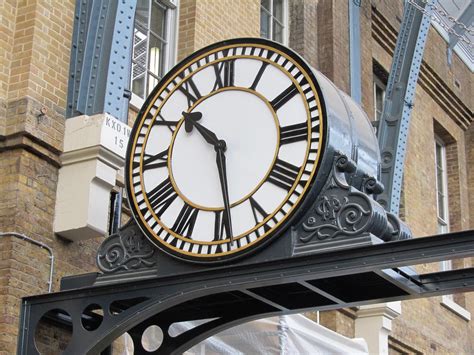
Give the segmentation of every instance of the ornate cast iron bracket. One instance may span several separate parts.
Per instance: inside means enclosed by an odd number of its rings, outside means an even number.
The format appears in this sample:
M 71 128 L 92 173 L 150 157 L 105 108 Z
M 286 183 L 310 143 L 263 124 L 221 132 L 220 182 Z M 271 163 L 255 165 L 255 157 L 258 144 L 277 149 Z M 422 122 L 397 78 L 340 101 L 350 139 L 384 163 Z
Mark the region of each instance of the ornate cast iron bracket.
M 356 164 L 345 155 L 336 152 L 332 171 L 325 185 L 316 200 L 303 218 L 301 223 L 292 229 L 294 245 L 294 254 L 315 252 L 334 248 L 347 247 L 351 245 L 370 244 L 376 243 L 382 240 L 386 241 L 406 239 L 411 238 L 411 233 L 408 227 L 393 214 L 388 214 L 381 205 L 374 200 L 371 195 L 375 195 L 383 192 L 383 187 L 375 177 L 365 176 L 360 191 L 348 183 L 356 170 Z
M 156 263 L 155 252 L 156 250 L 139 229 L 132 218 L 127 224 L 120 228 L 118 232 L 107 238 L 101 245 L 97 254 L 97 264 L 100 270 L 105 273 L 109 273 L 119 271 L 127 271 L 153 267 Z

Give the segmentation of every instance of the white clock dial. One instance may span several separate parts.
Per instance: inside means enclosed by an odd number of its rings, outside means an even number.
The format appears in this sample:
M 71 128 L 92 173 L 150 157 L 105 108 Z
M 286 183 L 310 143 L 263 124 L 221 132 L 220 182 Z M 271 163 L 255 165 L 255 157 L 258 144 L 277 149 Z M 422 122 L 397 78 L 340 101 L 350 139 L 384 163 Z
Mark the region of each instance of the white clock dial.
M 312 183 L 317 168 L 323 137 L 322 113 L 315 81 L 308 67 L 290 52 L 270 47 L 267 42 L 259 40 L 236 40 L 202 50 L 181 63 L 167 75 L 153 92 L 142 109 L 132 132 L 127 169 L 127 183 L 131 206 L 137 221 L 149 238 L 164 251 L 183 259 L 197 261 L 219 261 L 243 255 L 275 236 L 298 207 Z
M 249 92 L 237 89 L 231 89 L 220 91 L 204 100 L 194 107 L 192 111 L 202 112 L 203 117 L 201 123 L 226 142 L 227 147 L 226 156 L 227 173 L 230 180 L 234 180 L 229 185 L 230 202 L 235 203 L 251 193 L 265 177 L 272 165 L 278 149 L 278 125 L 271 109 L 264 98 Z M 220 189 L 215 189 L 219 184 L 219 178 L 216 166 L 216 153 L 212 146 L 206 144 L 201 135 L 197 132 L 190 134 L 181 128 L 177 133 L 174 140 L 171 153 L 171 172 L 177 187 L 184 196 L 194 205 L 206 208 L 224 208 L 222 195 Z

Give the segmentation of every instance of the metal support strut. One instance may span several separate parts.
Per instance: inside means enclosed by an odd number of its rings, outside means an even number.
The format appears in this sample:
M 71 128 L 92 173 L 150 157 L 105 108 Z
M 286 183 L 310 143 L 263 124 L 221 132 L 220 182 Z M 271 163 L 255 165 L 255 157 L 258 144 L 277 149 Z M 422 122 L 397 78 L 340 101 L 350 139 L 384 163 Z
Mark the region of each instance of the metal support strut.
M 377 201 L 388 211 L 396 215 L 399 213 L 400 197 L 403 179 L 403 172 L 409 126 L 415 91 L 430 23 L 430 17 L 421 12 L 410 3 L 406 2 L 404 14 L 395 49 L 386 92 L 383 111 L 378 130 L 378 139 L 382 158 L 381 181 L 385 188 L 384 192 L 377 197 Z M 424 8 L 427 3 L 421 0 L 417 0 L 418 5 Z

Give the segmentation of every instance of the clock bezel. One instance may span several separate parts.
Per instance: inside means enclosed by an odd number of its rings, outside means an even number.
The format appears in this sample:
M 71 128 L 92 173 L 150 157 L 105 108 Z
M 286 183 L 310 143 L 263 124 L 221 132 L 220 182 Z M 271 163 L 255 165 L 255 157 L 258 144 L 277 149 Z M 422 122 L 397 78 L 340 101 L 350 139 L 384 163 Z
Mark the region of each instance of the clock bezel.
M 302 213 L 310 198 L 324 153 L 327 140 L 327 130 L 325 105 L 319 85 L 310 67 L 299 55 L 277 43 L 259 38 L 239 38 L 215 43 L 197 51 L 183 60 L 167 73 L 146 99 L 137 116 L 137 120 L 132 129 L 131 136 L 127 149 L 127 162 L 125 168 L 125 174 L 128 200 L 133 216 L 141 230 L 153 244 L 166 253 L 184 261 L 208 264 L 209 263 L 223 263 L 243 257 L 254 252 L 267 245 L 270 241 L 274 240 L 289 227 L 291 223 Z M 285 216 L 268 232 L 240 248 L 219 254 L 201 254 L 191 253 L 172 246 L 163 241 L 151 231 L 143 215 L 139 210 L 132 188 L 133 180 L 131 176 L 132 172 L 133 154 L 136 144 L 138 132 L 141 128 L 146 116 L 160 95 L 173 79 L 177 77 L 181 71 L 186 70 L 189 64 L 215 52 L 229 48 L 247 46 L 268 49 L 291 58 L 292 62 L 296 64 L 301 72 L 308 78 L 318 106 L 320 125 L 319 147 L 310 178 L 297 202 Z M 214 242 L 199 242 L 199 244 L 223 244 L 224 240 Z M 287 201 L 292 192 L 288 192 L 283 204 Z M 282 206 L 271 213 L 273 217 Z M 249 232 L 259 228 L 258 224 Z M 301 94 L 301 88 L 298 84 L 298 89 Z

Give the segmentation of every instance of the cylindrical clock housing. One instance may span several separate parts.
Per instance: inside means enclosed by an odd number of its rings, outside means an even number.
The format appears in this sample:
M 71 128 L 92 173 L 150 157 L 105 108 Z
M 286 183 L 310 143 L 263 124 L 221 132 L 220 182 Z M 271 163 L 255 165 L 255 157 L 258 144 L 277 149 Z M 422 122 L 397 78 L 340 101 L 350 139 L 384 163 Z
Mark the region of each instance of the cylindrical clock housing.
M 377 180 L 380 158 L 377 140 L 369 120 L 359 105 L 332 84 L 325 76 L 313 69 L 295 52 L 277 43 L 257 38 L 243 38 L 220 42 L 199 50 L 175 66 L 159 83 L 147 99 L 139 113 L 131 134 L 126 163 L 126 183 L 131 210 L 137 223 L 145 235 L 162 251 L 183 260 L 202 263 L 225 262 L 247 255 L 270 244 L 274 239 L 287 238 L 289 228 L 297 224 L 311 209 L 333 174 L 336 157 L 345 157 L 346 179 L 352 187 L 363 192 L 376 193 L 381 187 Z M 330 201 L 321 205 L 324 216 L 331 207 L 331 215 L 341 210 L 344 204 Z M 387 227 L 382 223 L 373 230 L 383 230 Z M 382 209 L 377 215 L 385 215 Z
M 352 176 L 353 182 L 350 184 L 361 190 L 361 185 L 364 177 L 373 177 L 378 179 L 380 166 L 380 153 L 377 138 L 373 127 L 365 112 L 353 99 L 341 90 L 336 87 L 327 77 L 317 70 L 312 69 L 315 77 L 321 90 L 323 100 L 326 108 L 325 113 L 327 125 L 327 137 L 324 157 L 322 157 L 321 168 L 318 173 L 317 178 L 325 181 L 332 167 L 334 159 L 334 153 L 337 152 L 346 156 L 355 162 L 357 166 L 356 174 Z

